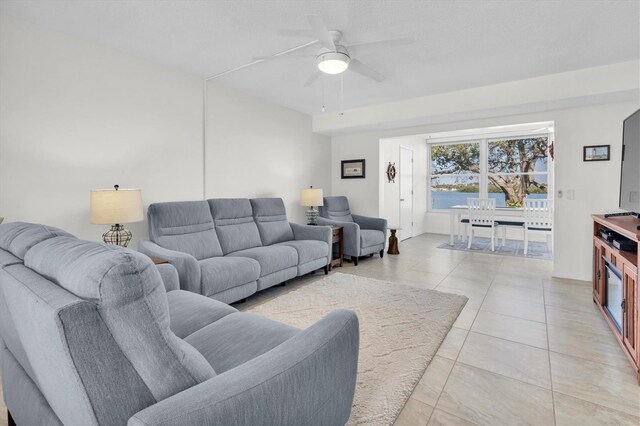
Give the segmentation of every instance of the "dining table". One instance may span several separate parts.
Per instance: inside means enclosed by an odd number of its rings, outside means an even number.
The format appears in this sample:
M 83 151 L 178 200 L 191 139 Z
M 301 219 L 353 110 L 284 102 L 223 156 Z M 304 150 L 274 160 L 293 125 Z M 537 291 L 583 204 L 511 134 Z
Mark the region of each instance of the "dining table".
M 460 229 L 462 216 L 468 211 L 468 205 L 454 205 L 449 208 L 450 218 L 450 244 L 454 245 L 456 234 L 460 239 L 462 236 Z M 495 207 L 496 217 L 496 221 L 503 217 L 508 219 L 510 221 L 524 222 L 524 209 L 520 207 Z

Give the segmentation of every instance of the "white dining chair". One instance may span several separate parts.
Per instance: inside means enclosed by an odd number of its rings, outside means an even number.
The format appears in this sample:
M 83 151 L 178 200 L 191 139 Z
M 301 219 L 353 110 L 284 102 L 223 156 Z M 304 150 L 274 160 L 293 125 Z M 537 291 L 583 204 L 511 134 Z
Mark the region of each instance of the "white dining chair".
M 528 254 L 529 233 L 546 233 L 547 245 L 551 253 L 553 253 L 553 243 L 552 239 L 553 221 L 553 204 L 552 200 L 546 199 L 530 199 L 526 198 L 524 202 L 524 254 Z
M 489 229 L 491 233 L 491 250 L 495 252 L 495 246 L 496 232 L 499 225 L 495 219 L 495 199 L 491 198 L 486 199 L 476 198 L 467 198 L 468 210 L 469 225 L 468 230 L 468 249 L 472 248 L 471 247 L 475 230 L 480 229 Z

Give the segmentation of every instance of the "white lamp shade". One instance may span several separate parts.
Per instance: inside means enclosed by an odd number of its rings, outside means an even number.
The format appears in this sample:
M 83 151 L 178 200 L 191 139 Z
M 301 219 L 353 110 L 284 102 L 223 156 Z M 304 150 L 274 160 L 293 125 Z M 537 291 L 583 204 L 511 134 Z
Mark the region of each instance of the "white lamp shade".
M 301 190 L 300 197 L 300 205 L 309 207 L 314 206 L 312 207 L 319 206 L 323 206 L 323 190 L 314 188 L 306 188 Z
M 137 222 L 143 220 L 143 211 L 141 193 L 140 189 L 99 189 L 97 190 L 91 190 L 90 203 L 90 222 L 93 224 L 119 224 Z

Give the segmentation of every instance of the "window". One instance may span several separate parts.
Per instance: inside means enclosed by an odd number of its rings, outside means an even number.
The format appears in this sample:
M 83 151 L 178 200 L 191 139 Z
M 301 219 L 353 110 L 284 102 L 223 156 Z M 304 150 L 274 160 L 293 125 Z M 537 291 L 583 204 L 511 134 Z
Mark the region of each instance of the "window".
M 445 209 L 455 205 L 467 203 L 466 199 L 470 197 L 478 197 L 480 192 L 480 178 L 481 166 L 479 141 L 478 142 L 459 143 L 436 145 L 431 145 L 431 205 L 433 209 Z
M 547 137 L 537 137 L 533 138 L 501 139 L 487 141 L 488 151 L 488 196 L 496 199 L 496 207 L 522 207 L 525 197 L 547 199 L 548 178 Z
M 430 160 L 430 175 L 431 187 L 430 194 L 431 210 L 446 209 L 456 205 L 465 205 L 470 197 L 495 198 L 497 207 L 521 207 L 525 198 L 547 198 L 549 193 L 548 135 L 543 135 L 502 138 L 488 138 L 475 141 L 436 143 L 432 143 L 429 150 Z

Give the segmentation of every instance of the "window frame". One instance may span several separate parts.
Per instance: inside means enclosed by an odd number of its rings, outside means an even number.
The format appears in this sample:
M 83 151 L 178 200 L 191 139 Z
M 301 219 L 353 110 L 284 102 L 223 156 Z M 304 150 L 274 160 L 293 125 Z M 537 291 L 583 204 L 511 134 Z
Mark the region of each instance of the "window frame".
M 553 198 L 553 161 L 547 151 L 547 171 L 543 172 L 521 173 L 522 172 L 504 173 L 489 173 L 488 159 L 489 143 L 493 141 L 502 140 L 535 138 L 546 137 L 548 146 L 554 143 L 553 132 L 531 133 L 522 130 L 511 132 L 487 134 L 466 135 L 462 137 L 430 138 L 426 140 L 428 146 L 427 153 L 427 164 L 428 168 L 427 179 L 427 212 L 440 213 L 448 213 L 451 208 L 439 209 L 432 207 L 432 201 L 431 178 L 437 176 L 455 176 L 453 175 L 434 175 L 433 172 L 431 151 L 434 145 L 451 145 L 458 144 L 479 143 L 480 149 L 479 198 L 488 198 L 489 194 L 488 190 L 489 186 L 489 175 L 547 175 L 547 190 L 548 198 Z M 517 207 L 504 207 L 500 208 L 515 208 Z
M 442 212 L 450 210 L 448 209 L 435 209 L 432 207 L 432 202 L 431 179 L 436 176 L 460 176 L 462 175 L 449 174 L 433 175 L 433 169 L 431 152 L 434 145 L 440 146 L 449 145 L 461 145 L 478 144 L 480 153 L 480 173 L 474 174 L 470 174 L 470 176 L 478 176 L 479 190 L 478 194 L 481 195 L 483 186 L 483 142 L 482 138 L 473 137 L 471 138 L 461 138 L 454 141 L 436 142 L 428 141 L 427 158 L 428 171 L 427 180 L 427 186 L 428 190 L 427 199 L 427 211 Z

